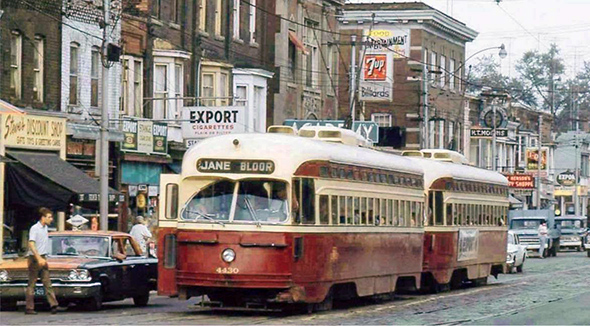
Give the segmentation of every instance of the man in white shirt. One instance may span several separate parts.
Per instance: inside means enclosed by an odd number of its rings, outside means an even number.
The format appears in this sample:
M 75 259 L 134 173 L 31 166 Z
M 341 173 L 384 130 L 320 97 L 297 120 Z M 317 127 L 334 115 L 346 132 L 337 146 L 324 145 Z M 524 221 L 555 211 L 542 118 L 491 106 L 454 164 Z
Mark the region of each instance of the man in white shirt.
M 140 216 L 136 216 L 136 223 L 130 231 L 130 235 L 134 238 L 139 245 L 144 255 L 146 251 L 146 241 L 152 237 L 151 233 L 145 225 L 144 217 Z
M 49 253 L 50 248 L 48 234 L 48 225 L 52 223 L 53 219 L 52 212 L 48 209 L 43 207 L 38 209 L 39 215 L 39 221 L 30 228 L 29 235 L 28 267 L 29 275 L 28 285 L 25 292 L 26 302 L 25 314 L 35 314 L 34 293 L 37 280 L 40 276 L 46 294 L 47 300 L 50 305 L 52 315 L 57 312 L 58 303 L 54 292 L 52 288 L 46 257 Z
M 544 220 L 538 228 L 538 233 L 540 244 L 539 250 L 540 258 L 544 258 L 544 255 L 545 245 L 547 241 L 548 233 L 546 222 L 545 223 Z

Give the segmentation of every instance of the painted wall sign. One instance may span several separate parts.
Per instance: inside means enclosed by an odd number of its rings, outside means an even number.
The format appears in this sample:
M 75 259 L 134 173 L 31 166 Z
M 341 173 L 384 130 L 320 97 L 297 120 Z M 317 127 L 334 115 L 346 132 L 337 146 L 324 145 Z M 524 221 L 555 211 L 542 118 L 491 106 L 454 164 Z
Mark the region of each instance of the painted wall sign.
M 538 168 L 539 156 L 538 152 L 538 148 L 526 148 L 525 153 L 525 171 L 528 173 L 532 173 L 536 175 Z M 542 146 L 541 151 L 541 169 L 542 174 L 547 172 L 547 160 L 548 148 Z
M 24 115 L 2 114 L 0 116 L 2 127 L 2 132 L 1 136 L 6 147 L 59 150 L 65 145 L 66 137 L 66 118 L 60 118 L 30 115 Z
M 242 133 L 246 132 L 246 128 L 247 122 L 245 116 L 246 107 L 240 106 L 216 107 L 206 107 L 200 106 L 198 107 L 184 107 L 182 113 L 183 117 L 182 130 L 182 135 L 184 139 L 198 139 L 221 135 L 236 133 Z
M 212 159 L 204 158 L 198 160 L 196 165 L 199 172 L 210 173 L 237 173 L 241 174 L 245 173 L 260 174 L 273 174 L 275 167 L 274 162 L 269 160 L 239 160 L 217 159 Z

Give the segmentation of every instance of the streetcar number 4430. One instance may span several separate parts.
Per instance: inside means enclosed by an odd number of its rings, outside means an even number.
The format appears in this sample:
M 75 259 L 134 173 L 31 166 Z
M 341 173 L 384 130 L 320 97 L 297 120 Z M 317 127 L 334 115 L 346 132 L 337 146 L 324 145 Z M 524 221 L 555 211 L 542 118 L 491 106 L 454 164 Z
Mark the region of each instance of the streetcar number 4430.
M 237 268 L 219 267 L 214 271 L 219 274 L 237 274 L 239 273 L 239 269 Z

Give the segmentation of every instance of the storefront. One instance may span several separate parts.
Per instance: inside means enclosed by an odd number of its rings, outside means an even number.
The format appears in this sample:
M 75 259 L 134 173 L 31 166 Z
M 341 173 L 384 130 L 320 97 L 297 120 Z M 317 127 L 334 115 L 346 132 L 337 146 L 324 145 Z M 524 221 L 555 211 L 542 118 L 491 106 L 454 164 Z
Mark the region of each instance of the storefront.
M 26 251 L 29 228 L 37 221 L 38 217 L 36 212 L 39 207 L 47 207 L 54 211 L 55 218 L 51 230 L 64 230 L 67 215 L 73 212 L 73 207 L 98 208 L 100 187 L 98 182 L 66 161 L 66 119 L 62 117 L 27 114 L 2 114 L 0 122 L 0 154 L 2 158 L 0 165 L 0 179 L 4 181 L 0 191 L 0 222 L 3 226 L 1 236 L 3 243 L 2 248 L 15 254 L 21 254 Z M 109 195 L 110 202 L 115 203 L 120 199 L 117 192 L 112 190 Z
M 168 154 L 168 126 L 164 123 L 157 123 L 147 120 L 125 120 L 123 124 L 124 141 L 120 145 L 121 158 L 120 165 L 120 191 L 126 195 L 126 199 L 122 209 L 119 229 L 126 232 L 130 229 L 136 216 L 143 216 L 150 227 L 154 227 L 157 220 L 160 173 L 170 173 L 169 166 L 172 166 L 172 159 Z

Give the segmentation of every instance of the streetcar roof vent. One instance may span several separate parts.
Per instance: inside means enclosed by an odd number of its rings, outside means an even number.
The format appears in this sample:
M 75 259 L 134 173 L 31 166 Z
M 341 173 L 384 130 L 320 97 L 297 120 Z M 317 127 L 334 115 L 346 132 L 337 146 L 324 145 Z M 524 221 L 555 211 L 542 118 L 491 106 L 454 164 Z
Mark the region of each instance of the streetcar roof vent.
M 332 126 L 304 126 L 299 129 L 298 134 L 301 137 L 312 138 L 324 141 L 326 142 L 337 143 L 353 146 L 371 147 L 371 143 L 364 138 L 353 131 L 352 130 L 340 128 Z
M 455 163 L 460 164 L 469 164 L 469 161 L 461 154 L 457 152 L 449 150 L 443 149 L 422 149 L 423 157 L 432 159 L 440 161 Z
M 276 133 L 292 135 L 296 135 L 297 133 L 296 129 L 295 128 L 291 126 L 277 125 L 271 125 L 273 126 L 269 126 L 267 130 L 268 133 Z
M 403 156 L 416 157 L 424 157 L 423 153 L 417 150 L 409 150 L 407 151 L 403 151 L 401 155 Z

